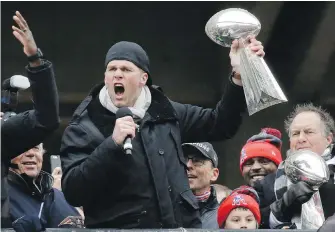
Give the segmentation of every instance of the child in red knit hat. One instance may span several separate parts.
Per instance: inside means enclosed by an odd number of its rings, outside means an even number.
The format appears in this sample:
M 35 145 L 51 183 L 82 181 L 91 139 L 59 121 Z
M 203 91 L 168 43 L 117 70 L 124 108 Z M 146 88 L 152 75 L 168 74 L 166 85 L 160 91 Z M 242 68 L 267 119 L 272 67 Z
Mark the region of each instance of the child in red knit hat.
M 246 186 L 242 186 L 239 188 L 234 190 L 221 204 L 218 209 L 217 218 L 219 227 L 223 229 L 257 229 L 259 224 L 261 223 L 261 216 L 259 206 L 259 199 L 256 191 L 250 187 Z
M 240 170 L 244 179 L 248 185 L 253 186 L 256 181 L 263 179 L 267 175 L 276 171 L 278 166 L 282 160 L 281 149 L 282 144 L 281 137 L 281 133 L 279 130 L 271 128 L 263 128 L 260 133 L 249 138 L 247 142 L 243 147 L 241 151 L 240 162 Z

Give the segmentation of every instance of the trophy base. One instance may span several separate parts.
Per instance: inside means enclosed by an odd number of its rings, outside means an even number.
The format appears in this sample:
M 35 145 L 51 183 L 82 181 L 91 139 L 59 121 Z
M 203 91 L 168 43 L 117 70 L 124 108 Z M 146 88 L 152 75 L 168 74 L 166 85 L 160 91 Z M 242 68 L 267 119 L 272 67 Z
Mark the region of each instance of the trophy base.
M 247 106 L 249 115 L 250 116 L 262 110 L 271 106 L 285 102 L 287 101 L 285 100 L 278 99 L 262 91 L 261 94 L 260 99 L 255 101 L 251 101 L 247 102 Z M 245 94 L 245 96 L 247 100 L 247 96 Z

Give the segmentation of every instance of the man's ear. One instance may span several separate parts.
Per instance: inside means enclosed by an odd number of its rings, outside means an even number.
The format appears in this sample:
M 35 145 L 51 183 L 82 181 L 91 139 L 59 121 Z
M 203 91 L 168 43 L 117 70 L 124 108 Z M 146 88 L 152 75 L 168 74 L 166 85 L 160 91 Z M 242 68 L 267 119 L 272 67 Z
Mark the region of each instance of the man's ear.
M 141 76 L 141 78 L 140 82 L 141 86 L 142 86 L 146 85 L 148 78 L 148 74 L 144 72 L 143 72 Z
M 104 74 L 104 82 L 106 86 L 107 84 L 106 75 L 106 71 Z
M 218 168 L 214 168 L 213 167 L 212 172 L 211 182 L 215 182 L 218 178 L 219 174 L 219 169 Z
M 333 141 L 333 137 L 335 136 L 331 133 L 329 133 L 329 134 L 326 139 L 327 139 L 327 141 L 328 147 Z

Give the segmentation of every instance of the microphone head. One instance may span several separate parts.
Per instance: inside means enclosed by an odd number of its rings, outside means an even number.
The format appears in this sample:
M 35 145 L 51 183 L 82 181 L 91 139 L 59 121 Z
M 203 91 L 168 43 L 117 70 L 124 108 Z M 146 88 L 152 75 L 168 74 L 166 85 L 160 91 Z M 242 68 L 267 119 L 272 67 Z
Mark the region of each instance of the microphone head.
M 133 115 L 131 111 L 128 107 L 122 107 L 118 109 L 116 113 L 116 119 L 121 118 L 126 116 L 130 116 L 132 117 Z

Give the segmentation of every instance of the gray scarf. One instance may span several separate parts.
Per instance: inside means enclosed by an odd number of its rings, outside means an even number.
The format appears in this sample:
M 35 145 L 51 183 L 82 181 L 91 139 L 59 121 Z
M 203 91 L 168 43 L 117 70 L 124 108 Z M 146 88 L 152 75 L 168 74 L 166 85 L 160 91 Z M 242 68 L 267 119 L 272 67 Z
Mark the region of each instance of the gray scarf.
M 133 107 L 129 107 L 134 116 L 134 118 L 142 119 L 143 118 L 151 103 L 151 93 L 148 87 L 145 85 L 142 89 L 140 94 L 135 103 Z M 113 113 L 116 113 L 117 109 L 119 108 L 115 106 L 110 97 L 106 86 L 104 86 L 100 91 L 99 95 L 99 99 L 102 106 Z

